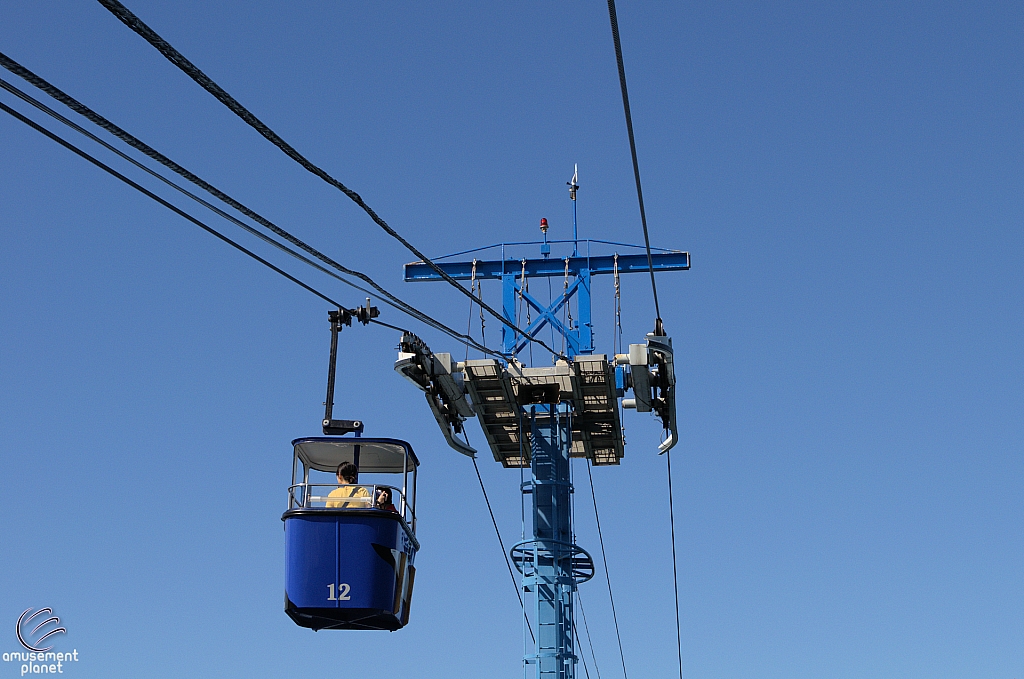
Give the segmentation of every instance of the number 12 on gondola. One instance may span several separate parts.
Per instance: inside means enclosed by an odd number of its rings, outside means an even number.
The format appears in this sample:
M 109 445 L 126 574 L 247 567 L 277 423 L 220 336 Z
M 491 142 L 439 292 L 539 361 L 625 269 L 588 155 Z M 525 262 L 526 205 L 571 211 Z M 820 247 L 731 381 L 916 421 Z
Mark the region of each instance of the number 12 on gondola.
M 346 601 L 351 599 L 349 593 L 351 589 L 350 585 L 345 583 L 341 583 L 337 585 L 337 596 L 335 596 L 336 588 L 336 584 L 328 584 L 329 592 L 328 600 L 333 601 Z

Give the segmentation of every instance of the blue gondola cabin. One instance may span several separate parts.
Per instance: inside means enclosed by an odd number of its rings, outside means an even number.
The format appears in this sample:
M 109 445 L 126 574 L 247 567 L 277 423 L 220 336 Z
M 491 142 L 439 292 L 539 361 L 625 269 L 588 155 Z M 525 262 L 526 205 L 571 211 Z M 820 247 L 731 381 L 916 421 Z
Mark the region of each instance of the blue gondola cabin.
M 398 630 L 408 622 L 415 573 L 414 560 L 419 547 L 415 534 L 415 492 L 418 461 L 409 443 L 397 439 L 346 437 L 313 437 L 293 440 L 294 452 L 292 483 L 289 489 L 288 508 L 283 515 L 286 551 L 285 582 L 285 611 L 297 625 L 315 630 L 326 629 Z M 354 468 L 358 473 L 356 480 L 337 477 L 340 468 L 350 474 Z

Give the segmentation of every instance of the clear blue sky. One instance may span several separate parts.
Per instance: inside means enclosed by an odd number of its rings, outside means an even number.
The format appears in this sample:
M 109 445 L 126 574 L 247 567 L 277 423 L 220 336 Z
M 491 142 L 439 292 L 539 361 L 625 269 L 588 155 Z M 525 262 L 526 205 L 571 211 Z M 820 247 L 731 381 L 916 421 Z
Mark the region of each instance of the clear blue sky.
M 1018 3 L 676 3 L 619 1 L 620 22 L 653 243 L 691 251 L 693 270 L 659 277 L 664 319 L 678 352 L 682 444 L 674 450 L 684 663 L 687 678 L 1024 677 L 1024 539 L 1022 532 L 1024 161 L 1024 6 Z M 343 671 L 422 677 L 518 677 L 522 647 L 518 608 L 470 462 L 446 448 L 419 394 L 392 371 L 397 333 L 375 327 L 344 330 L 337 414 L 365 420 L 368 433 L 409 439 L 421 456 L 421 549 L 411 624 L 397 633 L 313 633 L 295 627 L 283 612 L 283 512 L 293 437 L 318 433 L 328 348 L 326 305 L 4 115 L 0 140 L 0 651 L 17 650 L 13 621 L 27 607 L 52 606 L 70 630 L 60 645 L 79 649 L 78 677 L 284 676 Z M 571 212 L 564 184 L 580 163 L 580 232 L 595 239 L 642 240 L 605 3 L 132 2 L 134 11 L 294 145 L 361 194 L 386 220 L 431 255 L 536 235 L 541 216 L 567 238 Z M 457 328 L 467 323 L 467 302 L 440 285 L 403 284 L 400 266 L 411 258 L 350 202 L 284 157 L 94 2 L 40 1 L 4 7 L 0 49 L 242 201 Z M 665 471 L 655 420 L 629 412 L 623 464 L 594 471 L 630 677 L 672 677 L 675 655 Z M 599 579 L 581 588 L 603 678 L 621 676 L 606 594 Z M 520 534 L 518 472 L 502 469 L 484 454 L 481 467 L 507 540 Z M 654 316 L 645 278 L 624 280 L 625 340 L 639 342 Z M 611 344 L 610 281 L 595 283 L 598 351 Z M 597 551 L 593 516 L 579 506 L 579 542 Z M 361 295 L 311 274 L 308 279 L 355 306 Z M 435 350 L 459 352 L 454 342 L 418 327 Z M 498 287 L 484 287 L 488 302 L 499 304 Z M 387 309 L 381 320 L 407 324 Z

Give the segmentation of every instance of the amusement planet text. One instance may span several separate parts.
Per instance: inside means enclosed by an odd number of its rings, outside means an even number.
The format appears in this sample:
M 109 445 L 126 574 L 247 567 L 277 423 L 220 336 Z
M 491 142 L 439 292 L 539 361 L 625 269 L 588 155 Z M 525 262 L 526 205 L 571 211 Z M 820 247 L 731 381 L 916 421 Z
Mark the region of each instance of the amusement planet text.
M 79 661 L 77 649 L 70 652 L 28 652 L 20 651 L 3 653 L 2 658 L 3 662 L 18 662 L 22 663 L 20 668 L 21 676 L 33 674 L 41 674 L 64 673 L 66 663 Z

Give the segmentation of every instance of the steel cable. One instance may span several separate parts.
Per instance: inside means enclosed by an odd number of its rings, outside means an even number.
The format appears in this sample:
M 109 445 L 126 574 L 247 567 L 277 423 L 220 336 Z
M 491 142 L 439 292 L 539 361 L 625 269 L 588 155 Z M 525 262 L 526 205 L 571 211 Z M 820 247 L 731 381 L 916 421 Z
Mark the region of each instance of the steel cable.
M 344 308 L 341 304 L 319 291 L 288 273 L 192 216 L 123 175 L 76 146 L 34 122 L 13 109 L 0 102 L 0 109 L 100 168 L 167 208 L 203 229 L 286 278 L 337 308 Z M 374 319 L 369 320 L 374 324 L 402 332 L 409 332 L 405 329 Z M 314 266 L 318 265 L 305 259 L 297 253 L 291 252 L 292 255 Z M 347 281 L 343 281 L 358 289 L 363 290 Z M 189 195 L 187 191 L 174 186 Z M 213 205 L 211 209 L 218 210 Z
M 96 158 L 33 121 L 0 101 L 0 109 L 103 170 L 172 211 L 293 282 L 337 308 L 344 308 L 341 304 L 283 270 L 189 214 L 120 173 Z
M 643 199 L 641 181 L 626 81 L 621 45 L 614 0 L 608 0 L 608 8 L 613 38 L 625 116 L 630 146 L 643 231 L 650 274 L 653 295 L 656 312 L 656 333 L 662 334 L 662 323 L 653 265 L 653 261 Z
M 584 626 L 584 629 L 587 637 L 591 652 L 591 654 L 597 675 L 597 679 L 601 679 L 596 653 L 594 649 L 591 635 L 585 613 L 585 609 L 579 592 L 578 591 L 576 596 Z
M 681 651 L 681 633 L 677 565 L 676 540 L 675 535 L 672 479 L 670 450 L 666 452 L 668 483 L 668 490 L 670 517 L 670 526 L 672 550 L 675 605 L 676 626 L 677 638 L 677 653 L 679 669 L 679 679 L 683 679 L 683 667 Z
M 489 512 L 504 559 L 522 609 L 524 617 L 532 639 L 536 642 L 533 631 L 528 618 L 526 615 L 525 606 L 519 586 L 514 575 L 507 551 L 505 549 L 500 533 L 479 469 L 475 456 L 472 459 L 485 502 Z
M 337 270 L 366 282 L 394 308 L 470 346 L 495 356 L 502 356 L 477 343 L 470 336 L 464 336 L 405 302 L 382 287 L 367 275 L 343 266 L 178 164 L 4 54 L 0 53 L 0 65 L 126 143 L 184 178 L 261 225 Z M 373 293 L 321 267 L 262 234 L 182 188 L 73 123 L 12 85 L 0 79 L 0 86 L 79 132 L 220 215 L 267 242 L 346 284 L 369 294 Z
M 642 188 L 628 94 L 620 37 L 614 0 L 608 0 L 608 7 L 626 123 L 630 147 L 641 219 L 650 274 L 652 290 L 656 313 L 655 334 L 664 335 L 663 323 L 661 317 L 648 229 L 642 192 Z M 668 471 L 669 501 L 673 564 L 673 576 L 677 639 L 677 653 L 680 679 L 683 677 L 681 649 L 681 632 L 679 608 L 678 578 L 673 506 L 671 468 L 670 457 L 667 457 Z
M 126 25 L 155 48 L 172 63 L 283 152 L 308 171 L 341 191 L 354 202 L 381 228 L 410 251 L 444 280 L 468 297 L 472 298 L 472 293 L 466 289 L 451 276 L 396 231 L 367 204 L 361 196 L 305 157 L 247 109 L 122 4 L 116 0 L 97 0 L 107 9 Z M 510 325 L 503 315 L 478 299 L 481 308 L 505 325 Z M 512 329 L 554 353 L 552 349 L 540 340 L 529 336 L 515 325 Z
M 592 494 L 595 517 L 602 557 L 613 618 L 623 672 L 624 679 L 628 679 L 626 669 L 620 631 L 617 620 L 617 616 L 608 567 L 606 553 L 596 499 L 596 492 L 594 488 L 591 466 L 587 465 L 588 473 Z
M 577 647 L 582 648 L 582 643 L 579 636 L 577 626 L 574 619 L 572 625 L 572 630 L 576 640 Z M 589 669 L 586 660 L 585 655 L 581 652 L 579 656 L 583 663 L 584 668 L 587 679 L 590 679 Z

